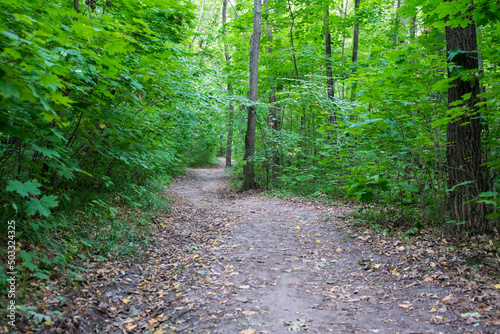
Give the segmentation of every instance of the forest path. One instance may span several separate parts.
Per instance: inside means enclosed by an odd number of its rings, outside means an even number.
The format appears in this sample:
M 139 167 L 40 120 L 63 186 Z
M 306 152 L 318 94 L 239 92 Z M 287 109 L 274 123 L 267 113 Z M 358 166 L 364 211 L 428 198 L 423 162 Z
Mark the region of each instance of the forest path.
M 268 198 L 256 192 L 235 193 L 228 186 L 229 177 L 221 164 L 215 168 L 193 169 L 172 184 L 168 192 L 174 204 L 172 212 L 154 218 L 156 232 L 144 256 L 120 258 L 98 264 L 89 271 L 83 284 L 62 302 L 57 296 L 46 296 L 47 303 L 59 310 L 64 307 L 65 320 L 36 333 L 146 333 L 277 334 L 301 331 L 312 333 L 500 333 L 500 294 L 495 279 L 479 276 L 475 270 L 460 264 L 462 260 L 446 250 L 446 241 L 416 240 L 407 244 L 396 238 L 382 238 L 372 231 L 353 232 L 346 214 L 351 209 L 346 206 L 322 206 L 313 201 L 294 199 L 287 200 Z
M 176 209 L 208 212 L 213 221 L 226 228 L 225 233 L 210 243 L 193 249 L 194 265 L 187 267 L 178 278 L 178 298 L 172 301 L 170 307 L 177 312 L 170 315 L 171 323 L 166 332 L 193 333 L 285 333 L 307 329 L 309 333 L 421 333 L 456 332 L 457 328 L 452 329 L 447 326 L 431 324 L 429 312 L 433 302 L 428 298 L 421 298 L 422 293 L 431 295 L 437 293 L 444 298 L 450 291 L 445 288 L 406 287 L 377 273 L 376 268 L 361 268 L 359 261 L 371 259 L 376 266 L 384 264 L 388 259 L 376 255 L 369 247 L 338 230 L 336 225 L 343 219 L 349 208 L 339 207 L 328 211 L 328 215 L 312 206 L 283 200 L 266 198 L 256 193 L 235 194 L 227 190 L 228 178 L 220 164 L 219 168 L 190 170 L 187 176 L 172 185 L 171 190 L 178 198 Z

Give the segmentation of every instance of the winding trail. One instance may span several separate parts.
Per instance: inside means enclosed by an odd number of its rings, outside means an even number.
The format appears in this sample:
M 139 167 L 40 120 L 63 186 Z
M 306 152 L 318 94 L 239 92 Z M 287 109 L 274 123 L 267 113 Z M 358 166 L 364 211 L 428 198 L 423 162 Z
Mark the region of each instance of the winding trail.
M 429 300 L 420 298 L 424 294 L 438 293 L 445 296 L 449 293 L 446 288 L 420 287 L 406 287 L 379 275 L 376 269 L 365 270 L 357 263 L 365 258 L 383 266 L 387 259 L 376 255 L 361 242 L 357 242 L 338 229 L 337 225 L 345 216 L 347 208 L 339 207 L 326 215 L 315 207 L 283 200 L 266 198 L 254 193 L 236 194 L 229 192 L 226 187 L 227 177 L 220 165 L 218 169 L 191 169 L 187 176 L 173 185 L 171 191 L 184 200 L 184 208 L 212 211 L 218 217 L 224 217 L 227 233 L 196 253 L 196 265 L 185 270 L 178 281 L 191 283 L 171 305 L 178 312 L 173 318 L 168 332 L 191 333 L 284 333 L 307 330 L 311 333 L 439 333 L 455 332 L 459 329 L 429 323 Z
M 460 258 L 446 250 L 447 244 L 443 239 L 438 243 L 420 239 L 407 244 L 396 238 L 381 238 L 379 234 L 353 230 L 346 216 L 350 208 L 343 206 L 321 206 L 314 201 L 270 199 L 254 192 L 236 193 L 228 188 L 229 177 L 220 164 L 217 168 L 193 169 L 172 184 L 167 193 L 174 202 L 172 212 L 154 218 L 156 232 L 143 256 L 120 258 L 96 264 L 87 274 L 83 285 L 61 300 L 57 295 L 44 297 L 57 310 L 64 309 L 62 320 L 36 333 L 133 333 L 278 334 L 296 331 L 311 333 L 500 333 L 500 295 L 494 278 L 479 277 L 473 269 L 460 265 Z

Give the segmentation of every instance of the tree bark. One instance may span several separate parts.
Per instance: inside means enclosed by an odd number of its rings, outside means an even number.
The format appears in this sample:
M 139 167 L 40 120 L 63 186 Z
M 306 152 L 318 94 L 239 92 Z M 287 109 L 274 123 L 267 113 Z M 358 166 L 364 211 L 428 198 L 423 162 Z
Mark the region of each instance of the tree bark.
M 410 39 L 415 39 L 416 35 L 416 21 L 417 17 L 415 16 L 413 16 L 411 20 L 410 31 Z
M 396 8 L 395 27 L 395 32 L 393 36 L 393 47 L 396 47 L 397 43 L 398 36 L 400 23 L 399 17 L 399 13 L 396 11 L 400 8 L 401 4 L 401 0 L 397 0 Z
M 356 72 L 356 65 L 358 58 L 359 35 L 359 22 L 358 24 L 357 19 L 356 17 L 356 22 L 353 29 L 353 41 L 352 60 L 353 68 L 352 73 L 355 74 Z M 356 93 L 357 88 L 357 84 L 358 83 L 354 82 L 352 87 L 351 96 L 351 101 L 354 101 Z M 355 14 L 356 15 L 358 11 L 360 3 L 360 0 L 355 0 L 354 6 Z M 355 115 L 351 115 L 351 119 L 352 119 L 356 116 Z
M 334 103 L 334 83 L 332 66 L 331 59 L 332 55 L 331 44 L 331 38 L 329 24 L 329 10 L 328 5 L 325 11 L 323 25 L 324 23 L 325 43 L 325 52 L 326 62 L 325 62 L 327 82 L 327 90 L 328 98 Z M 330 123 L 335 126 L 336 123 L 336 114 L 333 109 L 330 118 Z
M 476 104 L 479 100 L 477 96 L 480 90 L 479 80 L 473 76 L 473 79 L 460 75 L 460 71 L 478 70 L 476 28 L 473 19 L 469 17 L 472 22 L 466 28 L 446 26 L 446 45 L 448 62 L 454 63 L 453 67 L 448 65 L 448 77 L 456 77 L 448 91 L 448 99 L 449 109 L 454 109 L 458 107 L 452 104 L 465 99 L 459 105 L 466 109 L 464 113 L 454 118 L 447 126 L 447 148 L 446 153 L 448 168 L 448 184 L 449 192 L 448 205 L 450 222 L 447 227 L 449 234 L 464 231 L 473 234 L 480 234 L 490 232 L 485 220 L 485 209 L 483 204 L 469 202 L 479 197 L 482 190 L 481 141 L 481 118 L 480 111 Z M 470 95 L 468 99 L 463 98 L 465 94 Z M 472 11 L 472 1 L 468 11 Z M 455 54 L 456 50 L 461 53 Z
M 201 9 L 198 21 L 197 29 L 196 27 L 195 33 L 197 33 L 199 30 L 200 29 L 203 16 L 204 9 L 205 3 L 206 0 L 203 0 Z M 193 38 L 190 47 L 191 48 L 196 38 L 196 36 L 193 36 Z
M 269 78 L 270 84 L 270 90 L 268 102 L 269 104 L 268 125 L 271 126 L 274 131 L 280 131 L 280 119 L 278 115 L 279 109 L 276 98 L 275 73 L 273 72 Z M 274 178 L 277 174 L 276 170 L 280 163 L 279 154 L 279 150 L 276 148 L 278 144 L 275 139 L 275 133 L 273 133 L 271 146 L 273 146 L 272 153 L 271 177 Z M 268 50 L 268 54 L 271 55 L 273 54 L 272 42 L 273 42 L 273 34 L 271 26 L 272 25 L 266 24 L 266 33 L 269 43 Z M 268 0 L 264 0 L 263 3 L 266 13 L 269 18 L 269 13 Z M 270 62 L 273 63 L 272 57 Z
M 293 31 L 295 19 L 291 5 L 289 0 L 287 0 L 291 18 L 292 19 L 290 27 L 290 35 L 291 47 L 295 71 L 297 80 L 299 85 L 301 101 L 302 103 L 303 114 L 301 118 L 301 125 L 303 129 L 304 133 L 305 158 L 307 161 L 309 154 L 309 144 L 307 136 L 307 127 L 306 110 L 303 95 L 302 85 L 300 80 L 297 63 L 295 51 L 293 35 Z
M 253 158 L 254 158 L 255 144 L 256 112 L 257 93 L 258 81 L 258 66 L 261 31 L 261 0 L 254 0 L 253 33 L 251 39 L 249 66 L 250 75 L 249 82 L 249 98 L 252 103 L 248 108 L 247 131 L 245 137 L 245 146 L 243 174 L 244 178 L 242 183 L 241 190 L 255 189 L 257 186 L 255 180 Z
M 232 101 L 232 88 L 230 83 L 228 81 L 227 87 L 227 91 L 230 97 L 229 106 L 229 113 L 228 132 L 226 144 L 225 167 L 232 167 L 232 139 L 233 135 L 232 130 L 232 125 L 234 113 L 234 107 Z M 225 61 L 228 66 L 230 61 L 229 49 L 226 38 L 226 27 L 225 27 L 227 16 L 227 4 L 228 0 L 223 0 L 222 17 L 222 28 L 224 43 Z

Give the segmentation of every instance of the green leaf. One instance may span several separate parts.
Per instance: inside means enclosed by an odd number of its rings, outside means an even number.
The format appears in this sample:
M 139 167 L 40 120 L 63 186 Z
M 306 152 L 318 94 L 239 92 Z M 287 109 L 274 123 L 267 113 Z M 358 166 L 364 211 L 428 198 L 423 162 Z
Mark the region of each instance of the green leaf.
M 44 216 L 49 217 L 51 213 L 50 208 L 57 207 L 59 202 L 56 200 L 57 196 L 53 195 L 43 196 L 40 200 L 36 199 L 32 199 L 27 202 L 27 206 L 26 211 L 29 216 L 33 215 L 37 212 Z
M 7 185 L 6 190 L 12 192 L 16 192 L 23 197 L 26 197 L 30 195 L 28 194 L 37 195 L 41 194 L 41 192 L 38 188 L 42 185 L 38 182 L 34 182 L 28 181 L 24 183 L 19 182 L 21 181 L 13 180 L 9 180 Z
M 33 274 L 33 275 L 41 279 L 49 279 L 49 276 L 39 271 L 38 271 Z
M 0 91 L 5 98 L 13 97 L 18 98 L 20 97 L 20 93 L 18 89 L 15 84 L 11 83 L 12 82 L 7 83 L 2 81 L 0 81 Z

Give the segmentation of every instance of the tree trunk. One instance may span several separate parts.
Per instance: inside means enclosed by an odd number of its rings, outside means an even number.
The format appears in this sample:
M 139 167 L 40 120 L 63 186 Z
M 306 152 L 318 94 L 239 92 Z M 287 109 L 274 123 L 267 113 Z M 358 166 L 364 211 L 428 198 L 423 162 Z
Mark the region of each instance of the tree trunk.
M 325 50 L 326 64 L 325 62 L 327 81 L 327 90 L 328 98 L 334 103 L 334 83 L 332 67 L 331 59 L 332 55 L 331 44 L 331 38 L 329 26 L 329 10 L 328 6 L 325 10 L 324 20 L 325 44 Z M 335 126 L 336 123 L 336 114 L 333 109 L 330 118 L 330 123 Z
M 416 35 L 416 21 L 417 17 L 415 16 L 413 16 L 411 20 L 410 31 L 410 39 L 415 39 Z
M 229 122 L 227 140 L 226 146 L 225 165 L 227 167 L 231 167 L 232 165 L 232 145 L 233 131 L 232 131 L 234 112 L 234 107 L 232 103 L 232 100 L 230 100 L 229 107 Z M 232 98 L 232 90 L 231 85 L 232 84 L 228 83 L 228 93 Z
M 227 90 L 230 97 L 229 106 L 229 119 L 227 140 L 226 144 L 225 167 L 232 167 L 232 139 L 233 135 L 232 130 L 232 125 L 234 113 L 234 107 L 232 101 L 232 88 L 230 82 L 227 85 Z M 224 43 L 225 59 L 227 65 L 230 61 L 229 50 L 226 39 L 226 26 L 225 28 L 227 13 L 227 4 L 228 0 L 223 0 L 222 19 L 222 27 Z
M 204 8 L 205 4 L 205 0 L 203 0 L 201 9 L 198 21 L 197 29 L 196 27 L 195 33 L 197 33 L 199 30 L 200 29 L 203 16 Z M 190 47 L 191 48 L 196 38 L 196 36 L 193 36 L 193 38 Z
M 397 0 L 396 10 L 395 25 L 395 31 L 393 37 L 393 47 L 396 47 L 397 43 L 398 36 L 400 23 L 399 17 L 399 13 L 396 11 L 400 8 L 401 4 L 401 0 Z
M 269 78 L 270 83 L 269 104 L 268 124 L 271 126 L 274 131 L 279 131 L 280 127 L 280 120 L 278 116 L 278 107 L 276 99 L 275 73 L 271 73 L 270 80 Z M 279 155 L 279 150 L 276 148 L 278 144 L 275 139 L 276 135 L 277 134 L 273 133 L 272 140 L 272 154 L 271 177 L 274 178 L 277 174 L 276 169 L 280 162 Z M 272 55 L 273 51 L 272 45 L 273 39 L 272 29 L 270 25 L 266 23 L 266 32 L 269 43 L 268 54 Z M 264 0 L 265 13 L 269 16 L 268 0 Z M 272 58 L 270 63 L 273 63 Z
M 353 70 L 352 69 L 353 76 L 356 72 L 356 65 L 358 58 L 359 33 L 359 22 L 358 24 L 357 19 L 356 17 L 356 22 L 353 29 L 353 43 L 352 58 Z M 351 101 L 354 101 L 356 93 L 357 87 L 357 82 L 354 82 L 352 87 L 351 96 Z M 355 14 L 356 15 L 358 11 L 360 3 L 360 0 L 355 0 L 354 6 Z M 355 118 L 355 115 L 350 115 L 350 118 L 353 119 Z
M 299 85 L 301 101 L 302 103 L 303 114 L 301 118 L 301 125 L 303 129 L 304 133 L 305 158 L 307 160 L 309 156 L 309 144 L 307 136 L 307 127 L 306 110 L 303 95 L 302 85 L 300 80 L 297 63 L 296 58 L 294 43 L 293 35 L 293 31 L 295 19 L 291 5 L 289 0 L 288 0 L 288 4 L 291 18 L 290 35 L 291 47 L 295 71 L 297 80 Z
M 459 105 L 467 109 L 464 113 L 454 118 L 447 126 L 447 148 L 446 153 L 448 168 L 448 189 L 454 189 L 449 192 L 448 204 L 449 216 L 448 233 L 463 231 L 473 234 L 481 234 L 489 231 L 488 226 L 485 221 L 485 210 L 483 204 L 469 202 L 479 197 L 482 190 L 481 141 L 481 117 L 479 109 L 476 105 L 480 88 L 479 82 L 475 77 L 472 81 L 466 77 L 461 77 L 460 71 L 478 70 L 477 44 L 475 23 L 470 16 L 471 23 L 466 27 L 446 27 L 446 45 L 448 62 L 454 62 L 454 67 L 448 66 L 448 77 L 459 77 L 452 82 L 453 86 L 448 89 L 448 102 L 450 110 L 457 108 L 456 101 L 461 101 L 466 94 L 471 96 Z M 472 3 L 468 11 L 472 10 Z M 460 53 L 454 54 L 459 49 Z
M 342 0 L 341 8 L 339 10 L 341 19 L 343 15 L 343 22 L 342 47 L 342 53 L 341 62 L 342 70 L 344 70 L 345 60 L 345 46 L 346 34 L 345 30 L 346 26 L 345 27 L 346 21 L 346 16 L 348 0 L 346 0 L 345 7 L 344 6 L 344 1 Z M 344 92 L 345 92 L 344 80 L 343 82 L 342 80 L 342 100 L 344 100 L 345 96 Z
M 254 179 L 254 167 L 253 162 L 255 146 L 256 113 L 257 92 L 258 82 L 258 66 L 261 31 L 261 0 L 254 0 L 253 33 L 251 39 L 249 69 L 250 73 L 249 84 L 249 98 L 252 103 L 248 108 L 247 130 L 245 138 L 244 168 L 243 166 L 244 177 L 241 190 L 256 189 L 256 183 Z

